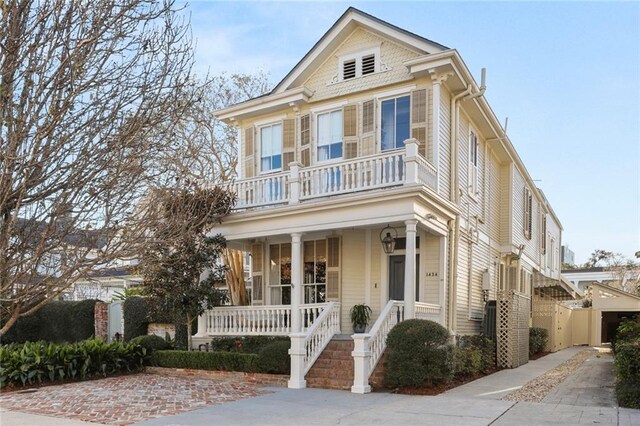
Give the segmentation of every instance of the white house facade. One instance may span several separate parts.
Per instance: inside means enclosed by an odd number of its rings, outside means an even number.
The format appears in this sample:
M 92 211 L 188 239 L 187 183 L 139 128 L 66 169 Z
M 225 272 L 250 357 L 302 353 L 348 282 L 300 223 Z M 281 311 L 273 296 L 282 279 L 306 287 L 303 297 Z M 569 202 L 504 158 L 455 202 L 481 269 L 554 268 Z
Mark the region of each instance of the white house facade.
M 240 174 L 234 186 L 238 198 L 233 213 L 216 229 L 226 237 L 230 246 L 251 253 L 251 306 L 218 308 L 201 317 L 195 344 L 219 335 L 284 334 L 292 336 L 290 387 L 305 387 L 305 376 L 328 342 L 338 334 L 354 339 L 354 392 L 369 392 L 368 378 L 383 352 L 387 332 L 401 319 L 424 318 L 442 323 L 454 335 L 480 333 L 486 300 L 494 299 L 499 290 L 513 290 L 530 295 L 536 280 L 560 280 L 561 225 L 548 202 L 535 184 L 483 95 L 486 89 L 475 81 L 457 51 L 403 30 L 351 7 L 278 85 L 268 94 L 219 111 L 216 117 L 236 127 L 239 133 Z M 349 309 L 363 302 L 373 309 L 373 318 L 365 334 L 352 334 Z

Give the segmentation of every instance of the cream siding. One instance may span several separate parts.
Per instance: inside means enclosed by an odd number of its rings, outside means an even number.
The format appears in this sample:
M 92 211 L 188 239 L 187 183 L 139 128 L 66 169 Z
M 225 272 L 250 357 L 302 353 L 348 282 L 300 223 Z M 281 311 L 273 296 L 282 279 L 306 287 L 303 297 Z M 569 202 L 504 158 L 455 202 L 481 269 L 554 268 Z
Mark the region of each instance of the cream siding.
M 414 51 L 404 48 L 390 40 L 378 36 L 362 28 L 357 28 L 329 58 L 302 84 L 315 93 L 312 100 L 317 101 L 346 95 L 360 91 L 413 79 L 403 63 L 418 56 L 418 51 Z M 343 81 L 338 81 L 339 75 L 339 57 L 380 46 L 381 70 L 376 73 Z
M 450 180 L 451 160 L 450 137 L 450 96 L 448 90 L 442 85 L 440 96 L 439 138 L 438 142 L 439 146 L 438 176 L 439 186 L 439 194 L 446 199 L 450 199 L 450 190 L 451 184 Z
M 513 167 L 511 163 L 507 163 L 500 167 L 500 202 L 499 206 L 500 214 L 500 241 L 502 245 L 512 244 L 512 206 L 512 195 L 513 189 L 511 176 Z
M 439 303 L 439 291 L 440 279 L 439 266 L 440 260 L 439 256 L 440 250 L 440 239 L 424 232 L 420 244 L 421 266 L 420 273 L 424 280 L 421 290 L 420 301 L 437 304 Z
M 490 155 L 488 171 L 489 171 L 488 196 L 487 216 L 485 220 L 487 224 L 490 238 L 498 242 L 499 243 L 501 241 L 500 228 L 502 217 L 501 218 L 500 200 L 501 196 L 500 191 L 501 187 L 500 174 L 501 168 L 497 159 L 494 155 Z

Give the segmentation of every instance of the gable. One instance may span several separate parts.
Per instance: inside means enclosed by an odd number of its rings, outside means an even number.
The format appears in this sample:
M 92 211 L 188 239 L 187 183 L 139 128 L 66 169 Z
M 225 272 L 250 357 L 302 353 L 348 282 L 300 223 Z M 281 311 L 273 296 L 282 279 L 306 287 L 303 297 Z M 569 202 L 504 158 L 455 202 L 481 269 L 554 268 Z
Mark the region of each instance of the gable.
M 421 50 L 404 47 L 387 38 L 381 36 L 361 27 L 357 27 L 345 40 L 340 46 L 331 53 L 326 61 L 319 66 L 302 85 L 314 93 L 312 100 L 316 101 L 402 81 L 409 80 L 413 78 L 403 63 L 424 54 Z M 379 72 L 343 81 L 340 80 L 340 59 L 371 49 L 379 51 Z

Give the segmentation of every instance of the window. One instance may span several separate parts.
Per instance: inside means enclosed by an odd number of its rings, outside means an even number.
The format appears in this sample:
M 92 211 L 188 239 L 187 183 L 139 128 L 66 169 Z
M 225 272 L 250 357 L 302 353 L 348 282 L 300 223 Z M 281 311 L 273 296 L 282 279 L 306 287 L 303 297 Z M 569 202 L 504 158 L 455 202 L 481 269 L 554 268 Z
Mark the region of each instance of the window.
M 323 161 L 342 157 L 342 141 L 343 121 L 342 110 L 338 110 L 326 113 L 319 114 L 317 118 L 317 130 L 318 152 L 318 161 Z
M 282 124 L 278 123 L 260 128 L 261 144 L 261 171 L 279 170 L 282 166 Z
M 269 247 L 270 278 L 269 283 L 271 290 L 271 303 L 276 304 L 291 305 L 291 243 L 284 243 L 282 244 L 271 244 Z
M 340 66 L 340 81 L 348 80 L 368 75 L 373 74 L 379 70 L 379 62 L 378 58 L 380 57 L 379 48 L 375 48 L 367 51 L 349 55 L 341 58 L 339 62 Z
M 532 227 L 532 193 L 528 188 L 524 188 L 524 214 L 523 223 L 524 235 L 527 239 L 531 239 Z
M 318 240 L 314 241 L 305 241 L 303 246 L 304 252 L 304 303 L 322 303 L 326 301 L 326 287 L 327 247 L 326 240 Z
M 540 234 L 541 242 L 541 252 L 543 255 L 546 254 L 546 249 L 547 243 L 546 238 L 547 230 L 546 232 L 547 224 L 547 220 L 546 215 L 542 214 L 541 229 L 541 236 Z
M 381 121 L 381 147 L 382 151 L 404 147 L 404 141 L 410 137 L 410 96 L 404 96 L 398 98 L 386 100 L 382 102 Z
M 478 143 L 476 134 L 472 130 L 469 135 L 469 161 L 468 182 L 468 186 L 469 194 L 473 197 L 477 196 L 478 190 Z

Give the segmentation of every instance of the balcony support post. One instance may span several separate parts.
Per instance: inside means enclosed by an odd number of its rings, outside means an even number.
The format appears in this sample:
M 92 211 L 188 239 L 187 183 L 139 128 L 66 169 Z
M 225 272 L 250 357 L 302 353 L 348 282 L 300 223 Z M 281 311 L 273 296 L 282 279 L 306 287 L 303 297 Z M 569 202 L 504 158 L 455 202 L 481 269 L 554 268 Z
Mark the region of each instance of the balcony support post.
M 418 152 L 419 141 L 415 138 L 411 138 L 404 141 L 406 153 L 404 161 L 405 175 L 405 185 L 416 184 L 418 183 L 418 164 L 417 160 Z
M 300 181 L 299 170 L 302 164 L 298 162 L 292 162 L 288 164 L 290 169 L 289 186 L 289 204 L 298 204 L 300 200 L 300 194 L 301 190 Z

